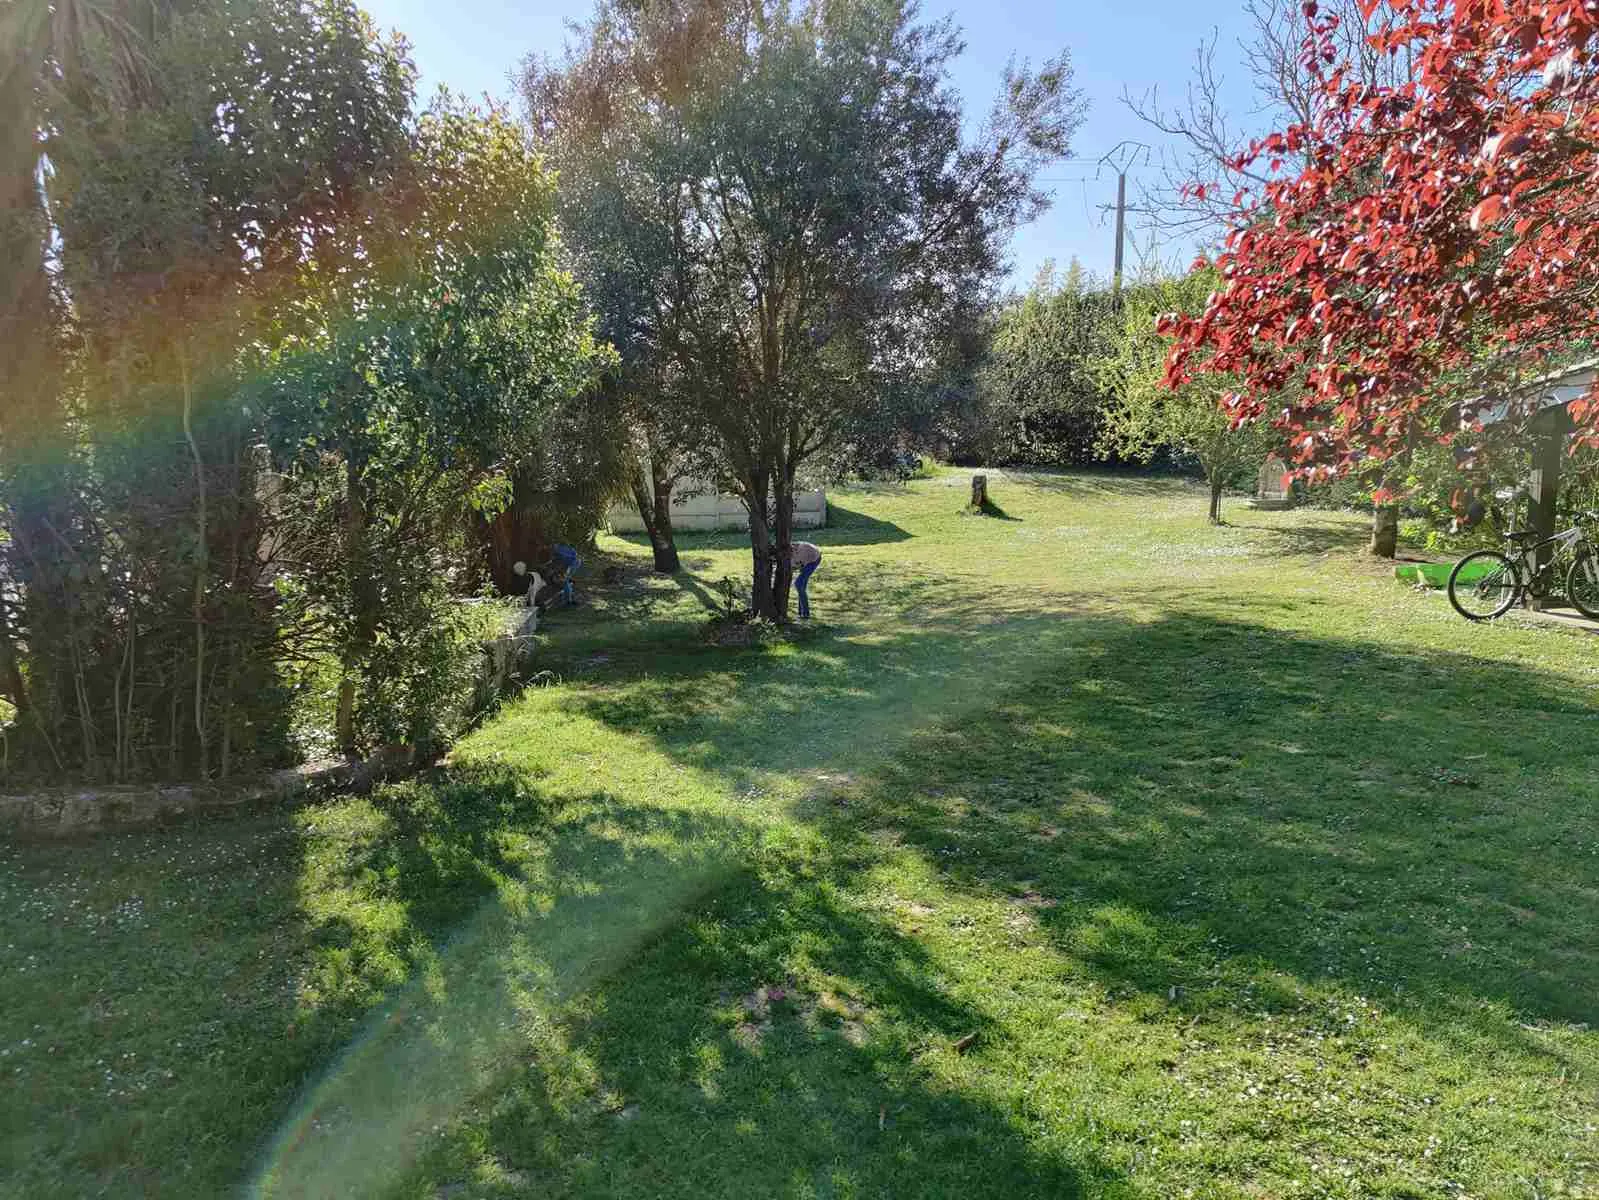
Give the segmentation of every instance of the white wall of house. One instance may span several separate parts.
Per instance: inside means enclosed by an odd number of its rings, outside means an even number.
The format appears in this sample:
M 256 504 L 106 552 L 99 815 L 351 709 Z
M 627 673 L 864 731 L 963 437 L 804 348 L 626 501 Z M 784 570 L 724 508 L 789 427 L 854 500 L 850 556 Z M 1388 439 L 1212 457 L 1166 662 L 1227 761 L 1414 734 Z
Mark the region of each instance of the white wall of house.
M 741 501 L 732 496 L 719 494 L 694 480 L 685 480 L 675 489 L 672 507 L 672 522 L 676 531 L 744 530 L 748 528 L 748 515 Z M 800 529 L 820 528 L 826 524 L 826 500 L 824 490 L 797 493 L 795 499 L 794 527 Z M 612 506 L 606 516 L 612 531 L 618 533 L 644 533 L 644 524 L 635 504 L 630 500 Z

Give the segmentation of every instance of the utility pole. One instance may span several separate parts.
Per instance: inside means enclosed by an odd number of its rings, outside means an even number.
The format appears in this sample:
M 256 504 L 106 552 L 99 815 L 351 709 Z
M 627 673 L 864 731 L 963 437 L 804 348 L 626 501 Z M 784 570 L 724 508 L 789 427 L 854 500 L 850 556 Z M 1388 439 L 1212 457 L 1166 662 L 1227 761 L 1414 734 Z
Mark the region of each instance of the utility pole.
M 1084 184 L 1083 204 L 1085 218 L 1092 219 L 1089 214 L 1088 185 L 1102 182 L 1107 167 L 1117 174 L 1117 195 L 1114 207 L 1115 217 L 1113 292 L 1118 298 L 1122 287 L 1125 263 L 1126 222 L 1128 213 L 1152 213 L 1157 210 L 1137 207 L 1129 208 L 1127 202 L 1127 175 L 1141 161 L 1147 165 L 1153 152 L 1147 144 L 1133 141 L 1123 141 L 1097 160 L 1092 160 L 1095 168 L 1093 176 L 1059 178 L 1040 182 Z M 1102 214 L 1108 213 L 1113 206 L 1106 203 L 1093 206 Z M 1090 159 L 1066 160 L 1073 165 L 1088 166 Z M 1100 228 L 1104 227 L 1104 215 L 1097 221 Z
M 1109 167 L 1117 172 L 1117 197 L 1115 209 L 1115 229 L 1113 287 L 1113 294 L 1119 296 L 1122 286 L 1124 266 L 1126 217 L 1127 210 L 1126 197 L 1127 172 L 1138 162 L 1141 154 L 1146 164 L 1151 152 L 1147 144 L 1131 141 L 1122 141 L 1099 160 L 1099 167 Z
M 1123 273 L 1126 203 L 1126 171 L 1118 171 L 1117 201 L 1115 227 L 1113 290 L 1118 296 L 1121 290 Z

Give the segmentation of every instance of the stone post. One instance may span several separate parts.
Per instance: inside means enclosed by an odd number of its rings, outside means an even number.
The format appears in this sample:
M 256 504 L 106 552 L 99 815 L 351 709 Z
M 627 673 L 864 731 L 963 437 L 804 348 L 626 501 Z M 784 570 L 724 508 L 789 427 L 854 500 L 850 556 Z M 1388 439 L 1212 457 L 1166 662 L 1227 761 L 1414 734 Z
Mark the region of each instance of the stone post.
M 1372 554 L 1380 557 L 1392 559 L 1396 555 L 1398 531 L 1398 507 L 1394 505 L 1381 505 L 1374 507 L 1373 514 L 1372 536 L 1369 549 Z

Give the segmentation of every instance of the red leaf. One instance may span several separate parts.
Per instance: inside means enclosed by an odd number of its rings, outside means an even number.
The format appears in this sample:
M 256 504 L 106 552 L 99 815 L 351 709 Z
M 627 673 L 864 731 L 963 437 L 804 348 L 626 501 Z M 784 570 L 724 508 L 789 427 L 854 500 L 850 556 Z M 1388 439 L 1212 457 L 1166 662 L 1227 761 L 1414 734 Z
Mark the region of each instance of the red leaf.
M 1480 232 L 1484 227 L 1492 225 L 1506 209 L 1506 198 L 1498 194 L 1487 196 L 1476 205 L 1470 214 L 1469 223 L 1473 232 Z

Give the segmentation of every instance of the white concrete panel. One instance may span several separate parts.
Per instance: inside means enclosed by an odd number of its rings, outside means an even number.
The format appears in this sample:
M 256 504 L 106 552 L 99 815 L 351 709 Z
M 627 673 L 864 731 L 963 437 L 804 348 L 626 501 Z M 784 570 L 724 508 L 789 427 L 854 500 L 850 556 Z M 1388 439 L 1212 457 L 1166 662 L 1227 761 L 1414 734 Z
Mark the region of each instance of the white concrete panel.
M 737 497 L 705 491 L 689 494 L 697 490 L 694 481 L 687 481 L 673 497 L 672 519 L 675 530 L 687 532 L 719 530 L 746 530 L 748 526 L 747 514 L 742 503 Z M 820 528 L 826 525 L 826 492 L 818 490 L 796 494 L 794 525 L 802 530 Z M 644 525 L 635 505 L 629 501 L 613 505 L 607 513 L 607 522 L 612 531 L 620 534 L 645 532 Z

